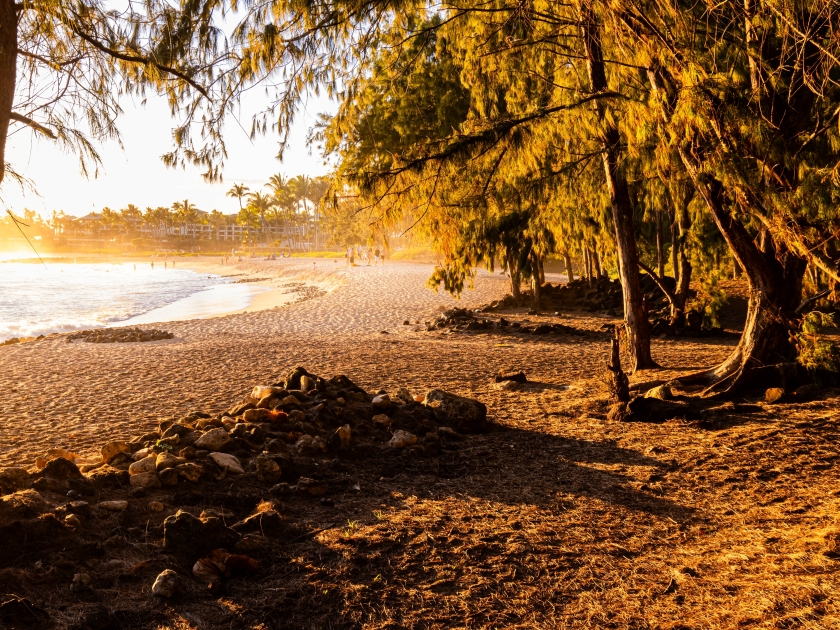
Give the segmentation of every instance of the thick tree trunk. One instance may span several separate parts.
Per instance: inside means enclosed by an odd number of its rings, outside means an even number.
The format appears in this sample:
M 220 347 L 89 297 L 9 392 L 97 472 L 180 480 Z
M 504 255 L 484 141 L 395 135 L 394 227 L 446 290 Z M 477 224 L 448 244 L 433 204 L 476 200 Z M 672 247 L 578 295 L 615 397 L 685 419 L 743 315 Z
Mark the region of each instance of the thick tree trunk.
M 508 257 L 508 262 L 511 285 L 511 294 L 514 299 L 516 304 L 520 305 L 522 300 L 521 289 L 521 278 L 519 270 L 511 257 Z
M 532 265 L 533 297 L 533 310 L 538 313 L 541 311 L 541 286 L 539 265 L 539 261 L 535 256 L 532 261 Z
M 15 92 L 16 80 L 17 38 L 17 16 L 14 0 L 0 0 L 0 184 L 4 180 L 6 168 L 5 151 Z
M 568 282 L 574 281 L 574 273 L 572 260 L 570 256 L 566 250 L 563 254 L 565 268 Z
M 672 210 L 670 218 L 671 222 L 670 228 L 671 238 L 671 257 L 672 271 L 676 280 L 678 271 L 678 267 L 680 243 L 678 238 L 679 234 L 678 219 L 676 210 Z
M 639 262 L 634 231 L 634 212 L 625 175 L 620 168 L 620 134 L 615 124 L 607 122 L 601 105 L 596 101 L 594 106 L 604 125 L 602 140 L 602 155 L 616 235 L 620 280 L 623 288 L 625 323 L 628 349 L 631 357 L 631 372 L 657 366 L 650 355 L 650 327 L 643 304 L 643 296 L 639 281 Z M 595 93 L 606 92 L 608 88 L 599 29 L 590 0 L 584 0 L 581 9 L 581 27 L 586 56 L 591 91 Z
M 583 247 L 584 265 L 584 273 L 587 281 L 590 287 L 592 286 L 592 276 L 591 261 L 588 247 Z
M 599 280 L 607 276 L 603 266 L 600 251 L 596 250 L 595 253 L 596 267 L 598 274 Z
M 544 260 L 540 256 L 537 261 L 539 276 L 539 281 L 540 285 L 545 284 Z
M 688 155 L 681 151 L 682 159 L 698 191 L 706 203 L 718 227 L 744 271 L 750 286 L 747 319 L 739 344 L 727 360 L 715 368 L 679 379 L 679 385 L 704 385 L 707 394 L 731 395 L 749 384 L 754 369 L 768 365 L 790 361 L 795 357 L 795 350 L 790 341 L 790 332 L 795 311 L 801 300 L 802 284 L 806 262 L 783 246 L 777 246 L 769 233 L 762 235 L 760 247 L 756 245 L 743 225 L 725 209 L 722 186 L 719 182 L 699 173 Z

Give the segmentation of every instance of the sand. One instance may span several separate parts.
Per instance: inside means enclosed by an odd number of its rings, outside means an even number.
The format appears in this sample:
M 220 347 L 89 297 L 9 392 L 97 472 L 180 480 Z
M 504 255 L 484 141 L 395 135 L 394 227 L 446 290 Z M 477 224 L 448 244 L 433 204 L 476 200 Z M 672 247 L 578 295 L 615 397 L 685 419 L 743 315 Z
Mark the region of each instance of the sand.
M 600 337 L 543 339 L 497 338 L 493 335 L 450 335 L 422 332 L 416 321 L 424 322 L 452 306 L 475 307 L 503 296 L 509 288 L 506 276 L 479 272 L 474 289 L 465 291 L 460 300 L 425 287 L 433 265 L 404 263 L 346 268 L 343 260 L 316 259 L 252 260 L 221 267 L 216 259 L 178 261 L 179 266 L 246 279 L 267 278 L 260 283 L 269 287 L 245 313 L 188 321 L 148 325 L 175 333 L 173 340 L 144 343 L 109 344 L 67 343 L 63 336 L 17 346 L 0 347 L 0 414 L 5 428 L 0 434 L 0 464 L 32 464 L 36 455 L 53 446 L 90 454 L 107 440 L 140 434 L 154 426 L 159 418 L 182 415 L 196 408 L 218 413 L 246 394 L 254 384 L 275 382 L 287 370 L 298 365 L 325 375 L 344 373 L 365 387 L 407 387 L 417 394 L 435 386 L 482 398 L 500 421 L 534 423 L 570 392 L 547 390 L 523 405 L 508 394 L 494 389 L 488 379 L 499 370 L 523 369 L 535 380 L 584 388 L 600 371 L 607 342 Z M 686 369 L 706 365 L 726 355 L 732 341 L 696 341 L 691 343 L 655 342 L 654 352 L 664 364 Z M 614 319 L 573 315 L 540 318 L 594 329 Z M 320 297 L 279 306 L 303 294 L 289 292 L 303 283 L 324 293 Z
M 343 372 L 371 391 L 405 385 L 417 394 L 433 386 L 481 398 L 498 426 L 490 433 L 470 437 L 438 457 L 416 459 L 388 454 L 346 462 L 331 505 L 287 496 L 275 503 L 303 534 L 276 542 L 259 575 L 232 580 L 221 598 L 193 592 L 182 601 L 162 605 L 147 593 L 158 571 L 173 567 L 186 575 L 190 570 L 160 552 L 161 520 L 185 504 L 190 491 L 167 496 L 165 512 L 152 513 L 136 498 L 130 520 L 107 515 L 90 520 L 97 536 L 123 537 L 126 543 L 109 547 L 101 559 L 87 557 L 86 545 L 25 559 L 0 573 L 1 588 L 29 597 L 59 620 L 74 620 L 94 606 L 67 591 L 80 564 L 95 577 L 98 597 L 122 627 L 143 628 L 619 628 L 840 628 L 840 519 L 837 390 L 830 390 L 811 403 L 730 407 L 704 422 L 626 423 L 608 421 L 600 377 L 608 343 L 607 333 L 547 336 L 428 332 L 403 320 L 422 321 L 453 305 L 475 306 L 507 292 L 505 277 L 482 273 L 460 302 L 422 287 L 432 267 L 416 264 L 334 270 L 297 261 L 247 262 L 234 269 L 272 285 L 309 282 L 331 289 L 319 297 L 269 310 L 159 326 L 177 334 L 172 341 L 126 344 L 67 344 L 62 338 L 0 348 L 5 394 L 2 399 L 1 463 L 29 463 L 48 445 L 89 451 L 109 438 L 136 435 L 155 425 L 156 418 L 196 409 L 223 410 L 257 383 L 270 383 L 296 364 L 327 377 Z M 653 355 L 665 368 L 644 373 L 643 379 L 665 378 L 723 359 L 737 341 L 732 339 L 653 341 Z M 208 482 L 203 489 L 245 519 L 256 504 L 230 485 Z M 490 381 L 495 371 L 520 369 L 533 381 L 518 391 L 500 391 Z M 539 318 L 595 331 L 613 319 L 573 313 Z M 522 310 L 505 317 L 536 321 Z

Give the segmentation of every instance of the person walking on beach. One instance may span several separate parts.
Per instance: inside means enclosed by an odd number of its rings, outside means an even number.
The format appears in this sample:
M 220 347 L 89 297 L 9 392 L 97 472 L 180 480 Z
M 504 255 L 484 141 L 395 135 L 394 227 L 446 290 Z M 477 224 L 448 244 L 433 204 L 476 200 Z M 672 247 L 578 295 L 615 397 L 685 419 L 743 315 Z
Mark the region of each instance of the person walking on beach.
M 378 265 L 380 261 L 380 251 L 378 247 L 374 250 L 374 266 Z

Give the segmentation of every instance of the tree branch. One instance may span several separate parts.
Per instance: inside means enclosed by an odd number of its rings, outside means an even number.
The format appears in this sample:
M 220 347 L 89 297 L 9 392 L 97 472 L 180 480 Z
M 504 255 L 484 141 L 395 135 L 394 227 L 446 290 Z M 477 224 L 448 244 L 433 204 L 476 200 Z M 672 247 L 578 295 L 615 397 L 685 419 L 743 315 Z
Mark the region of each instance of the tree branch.
M 648 266 L 640 260 L 638 263 L 639 267 L 645 271 L 650 276 L 663 292 L 666 296 L 671 304 L 675 304 L 676 298 L 675 294 L 667 288 L 661 278 Z
M 91 36 L 73 27 L 73 32 L 81 38 L 99 50 L 115 58 L 131 63 L 136 63 L 144 65 L 151 65 L 164 72 L 172 75 L 185 81 L 209 100 L 212 100 L 204 87 L 182 72 L 174 68 L 163 65 L 153 60 L 135 55 L 131 55 L 114 50 L 106 46 Z
M 10 115 L 11 120 L 24 124 L 52 139 L 56 139 L 57 137 L 53 131 L 27 117 L 12 111 Z

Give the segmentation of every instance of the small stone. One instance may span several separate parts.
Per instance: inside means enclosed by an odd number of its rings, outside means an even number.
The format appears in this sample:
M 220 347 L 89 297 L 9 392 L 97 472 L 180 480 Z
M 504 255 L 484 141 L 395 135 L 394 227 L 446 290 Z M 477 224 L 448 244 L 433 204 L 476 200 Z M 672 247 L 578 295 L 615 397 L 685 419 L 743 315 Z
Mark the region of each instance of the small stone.
M 422 403 L 424 400 L 424 396 L 422 395 L 418 395 L 414 396 L 414 401 L 420 403 Z
M 654 398 L 666 401 L 672 400 L 673 396 L 672 392 L 670 388 L 667 384 L 663 384 L 653 388 L 647 391 L 644 395 L 645 398 Z
M 519 383 L 511 380 L 506 380 L 499 382 L 495 383 L 494 386 L 497 389 L 509 391 L 515 390 L 519 388 Z
M 179 475 L 188 481 L 195 483 L 199 481 L 204 473 L 204 468 L 198 464 L 192 463 L 179 464 L 175 469 Z
M 765 393 L 765 402 L 772 404 L 778 402 L 783 398 L 785 394 L 785 390 L 782 388 L 768 388 Z
M 149 503 L 149 507 L 150 511 L 155 512 L 161 512 L 164 510 L 164 506 L 161 502 L 153 501 Z
M 374 415 L 372 419 L 375 425 L 386 428 L 390 427 L 393 421 L 388 415 L 384 414 L 378 414 Z
M 336 448 L 342 450 L 349 450 L 351 437 L 351 429 L 349 424 L 345 424 L 336 430 L 331 439 L 331 443 Z
M 220 518 L 213 516 L 204 516 L 197 518 L 189 513 L 179 510 L 177 513 L 166 518 L 163 524 L 164 548 L 167 552 L 182 554 L 193 558 L 203 555 L 216 548 L 228 548 L 240 540 L 239 534 L 226 526 Z
M 318 453 L 320 449 L 315 444 L 312 436 L 304 433 L 297 441 L 294 446 L 294 450 L 300 455 L 305 456 L 310 456 Z
M 393 435 L 388 444 L 394 448 L 404 448 L 414 444 L 418 441 L 415 435 L 403 430 L 398 430 Z
M 176 486 L 178 482 L 179 476 L 179 471 L 174 468 L 167 468 L 162 470 L 157 473 L 161 485 L 167 487 Z
M 238 458 L 230 454 L 214 452 L 207 457 L 212 460 L 216 465 L 232 474 L 243 474 L 244 470 Z
M 373 407 L 376 409 L 386 409 L 391 406 L 391 402 L 390 397 L 386 394 L 382 394 L 374 397 L 372 401 Z
M 295 406 L 299 407 L 301 404 L 299 400 L 293 395 L 289 395 L 281 400 L 281 406 Z
M 224 428 L 216 428 L 204 433 L 195 443 L 196 449 L 204 449 L 210 451 L 218 451 L 230 442 L 230 437 Z
M 75 593 L 87 591 L 91 589 L 91 579 L 89 573 L 80 573 L 74 575 L 70 588 L 70 591 Z
M 406 387 L 402 386 L 404 387 L 400 387 L 396 395 L 397 399 L 407 404 L 408 403 L 415 402 L 414 398 Z
M 266 408 L 259 408 L 245 411 L 241 418 L 247 423 L 256 423 L 268 421 L 270 414 L 270 410 Z
M 164 470 L 171 468 L 186 462 L 185 460 L 167 452 L 164 452 L 157 455 L 155 465 L 155 469 L 159 473 Z
M 67 514 L 64 518 L 64 523 L 69 527 L 76 529 L 81 527 L 81 522 L 79 518 L 74 514 Z
M 316 383 L 314 379 L 308 376 L 304 375 L 300 377 L 300 391 L 308 392 L 315 388 Z
M 302 422 L 306 420 L 306 416 L 304 412 L 297 409 L 288 411 L 288 418 L 290 422 Z
M 268 484 L 275 484 L 280 480 L 282 473 L 281 467 L 272 459 L 264 454 L 257 457 L 255 461 L 257 478 L 260 482 Z
M 327 485 L 323 482 L 312 479 L 311 478 L 301 477 L 298 481 L 295 489 L 296 493 L 302 495 L 317 496 L 325 494 L 327 491 Z
M 179 435 L 175 435 L 157 440 L 157 444 L 161 445 L 174 447 L 180 445 L 181 439 Z
M 145 458 L 154 453 L 154 448 L 141 448 L 133 453 L 131 457 L 135 461 L 139 461 Z
M 132 487 L 147 490 L 157 489 L 161 487 L 161 484 L 160 480 L 155 472 L 146 472 L 133 475 L 130 478 L 130 483 Z
M 196 448 L 192 446 L 187 446 L 179 451 L 179 457 L 190 460 L 195 458 L 196 454 Z
M 478 432 L 487 428 L 487 410 L 485 405 L 479 401 L 449 393 L 439 389 L 433 389 L 428 392 L 423 400 L 423 404 L 432 410 L 439 422 L 444 423 L 463 433 Z
M 178 594 L 181 590 L 181 582 L 180 578 L 176 572 L 170 569 L 167 569 L 158 575 L 152 587 L 152 593 L 154 596 L 168 599 Z
M 110 501 L 103 501 L 98 504 L 98 508 L 110 511 L 125 511 L 128 507 L 128 501 L 124 500 L 112 500 Z
M 337 397 L 336 400 L 337 403 L 342 405 L 346 403 L 346 402 L 345 398 L 341 397 Z
M 113 441 L 107 443 L 101 447 L 100 452 L 102 462 L 109 463 L 116 457 L 121 454 L 129 454 L 130 450 L 129 445 L 123 441 Z

